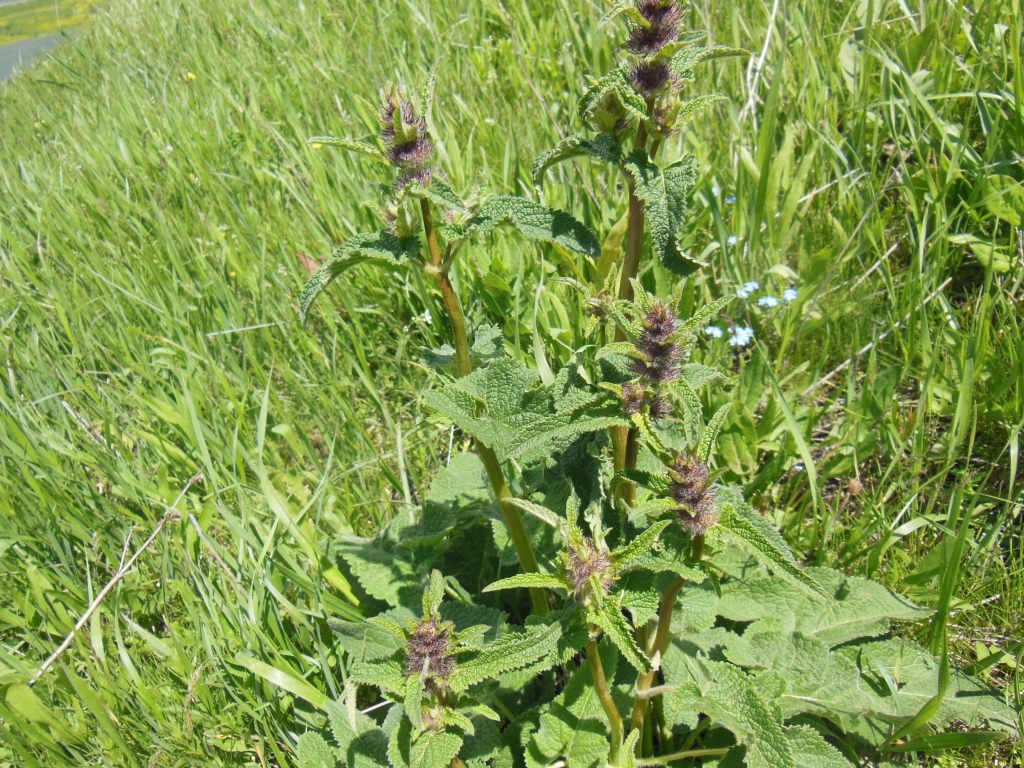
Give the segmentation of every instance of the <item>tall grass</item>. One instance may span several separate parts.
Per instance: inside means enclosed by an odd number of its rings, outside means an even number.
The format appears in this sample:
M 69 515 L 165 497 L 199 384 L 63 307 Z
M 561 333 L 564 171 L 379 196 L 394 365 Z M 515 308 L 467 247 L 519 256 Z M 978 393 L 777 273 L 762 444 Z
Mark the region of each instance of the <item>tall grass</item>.
M 450 433 L 420 412 L 421 349 L 442 343 L 444 330 L 424 319 L 437 297 L 412 273 L 398 286 L 370 271 L 353 272 L 303 331 L 296 326 L 296 298 L 310 260 L 323 258 L 329 243 L 371 226 L 374 191 L 357 159 L 304 145 L 314 132 L 366 137 L 373 129 L 377 88 L 388 78 L 418 84 L 440 59 L 435 119 L 443 164 L 455 186 L 530 191 L 532 157 L 572 128 L 572 106 L 586 72 L 603 70 L 614 54 L 612 31 L 597 29 L 601 6 L 582 0 L 211 2 L 112 0 L 86 32 L 0 90 L 0 324 L 4 349 L 0 401 L 0 763 L 27 765 L 288 765 L 293 735 L 320 721 L 319 705 L 343 686 L 346 663 L 324 619 L 360 610 L 329 555 L 329 541 L 410 509 L 449 450 Z M 741 384 L 712 398 L 736 403 L 725 436 L 730 474 L 747 485 L 808 558 L 875 575 L 935 606 L 964 519 L 971 533 L 948 624 L 953 654 L 1012 691 L 1019 671 L 1023 609 L 1020 442 L 1024 417 L 1020 149 L 1024 128 L 1020 0 L 966 7 L 944 3 L 779 4 L 746 1 L 696 4 L 691 24 L 764 57 L 755 93 L 743 61 L 718 64 L 706 76 L 733 100 L 679 138 L 670 152 L 696 151 L 704 166 L 689 244 L 710 265 L 687 298 L 734 292 L 743 281 L 799 286 L 799 300 L 769 311 L 734 301 L 729 319 L 754 326 L 759 347 L 735 358 Z M 554 365 L 585 341 L 568 331 L 582 306 L 554 280 L 590 267 L 560 254 L 515 251 L 500 240 L 468 259 L 459 279 L 482 300 L 472 321 L 500 321 L 525 355 Z M 206 477 L 53 668 L 31 689 L 29 679 L 197 470 Z M 607 233 L 618 219 L 603 200 L 566 198 L 550 183 L 541 193 Z M 580 164 L 558 170 L 615 185 L 600 169 Z M 705 354 L 727 361 L 731 348 L 710 339 Z M 669 277 L 655 270 L 643 279 L 666 287 Z

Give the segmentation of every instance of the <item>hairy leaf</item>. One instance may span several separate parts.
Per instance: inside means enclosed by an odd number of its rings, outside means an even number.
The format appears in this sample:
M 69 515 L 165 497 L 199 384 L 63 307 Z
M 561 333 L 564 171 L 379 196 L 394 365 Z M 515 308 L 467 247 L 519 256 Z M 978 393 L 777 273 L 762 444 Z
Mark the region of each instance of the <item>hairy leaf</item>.
M 581 135 L 576 135 L 568 137 L 551 149 L 539 155 L 533 166 L 532 173 L 534 183 L 539 184 L 545 171 L 552 166 L 576 157 L 587 156 L 618 165 L 622 158 L 622 150 L 614 136 L 604 133 L 600 133 L 593 140 Z
M 824 593 L 820 585 L 800 567 L 780 534 L 769 524 L 752 510 L 738 491 L 723 487 L 718 489 L 718 502 L 721 514 L 716 530 L 724 530 L 730 539 L 743 547 L 751 554 L 781 577 L 806 590 L 810 594 L 823 599 Z
M 347 270 L 362 263 L 372 263 L 388 265 L 400 265 L 404 259 L 412 258 L 418 253 L 420 246 L 419 239 L 415 237 L 400 238 L 385 229 L 378 232 L 353 236 L 344 243 L 336 247 L 327 263 L 316 272 L 303 289 L 300 301 L 300 316 L 304 322 L 313 303 L 326 287 Z
M 709 46 L 691 47 L 681 51 L 671 58 L 670 65 L 674 74 L 679 77 L 687 77 L 696 65 L 717 58 L 736 56 L 744 56 L 750 54 L 747 50 L 733 47 L 717 46 Z
M 480 682 L 535 663 L 548 656 L 555 648 L 561 633 L 561 628 L 555 624 L 527 628 L 526 632 L 520 635 L 508 635 L 465 658 L 460 658 L 450 681 L 453 690 L 464 690 Z
M 598 626 L 609 640 L 616 646 L 623 656 L 633 667 L 641 672 L 647 672 L 651 670 L 650 662 L 637 645 L 634 636 L 634 632 L 622 612 L 622 605 L 610 595 L 601 606 L 592 606 L 588 612 L 588 621 Z
M 577 113 L 582 121 L 589 124 L 593 119 L 598 109 L 610 98 L 614 98 L 617 103 L 631 117 L 642 120 L 648 118 L 647 105 L 643 95 L 638 92 L 628 80 L 623 69 L 617 68 L 594 82 L 577 103 Z
M 790 726 L 785 729 L 785 734 L 793 753 L 796 768 L 852 768 L 852 764 L 837 749 L 832 746 L 815 730 L 808 726 Z
M 633 180 L 636 196 L 643 202 L 654 248 L 665 267 L 679 275 L 684 276 L 693 272 L 699 265 L 684 254 L 679 243 L 679 236 L 687 208 L 687 196 L 696 179 L 696 162 L 694 156 L 688 156 L 664 169 L 660 168 L 648 159 L 645 151 L 636 150 L 627 157 L 624 167 Z
M 671 524 L 672 520 L 663 520 L 653 524 L 627 544 L 615 550 L 611 554 L 612 561 L 620 572 L 625 572 L 644 560 L 650 553 L 662 532 Z
M 343 701 L 332 703 L 328 711 L 329 721 L 343 764 L 347 768 L 375 768 L 386 763 L 387 737 L 372 719 L 355 709 L 355 699 L 351 698 L 351 706 L 347 706 Z
M 404 673 L 400 662 L 396 660 L 375 662 L 360 662 L 353 666 L 349 677 L 350 681 L 356 683 L 376 686 L 388 694 L 402 698 L 407 690 L 407 678 Z
M 706 425 L 697 453 L 700 460 L 706 463 L 710 457 L 716 440 L 723 424 L 728 415 L 731 408 L 731 403 L 726 403 L 718 409 Z
M 500 194 L 485 201 L 463 227 L 464 236 L 475 234 L 484 235 L 503 223 L 510 224 L 529 240 L 554 243 L 571 251 L 595 257 L 600 251 L 600 244 L 593 232 L 585 225 L 564 211 L 558 211 L 526 198 Z
M 376 146 L 363 142 L 351 140 L 330 136 L 315 136 L 307 139 L 307 144 L 314 145 L 320 145 L 336 147 L 365 155 L 379 163 L 387 165 L 389 164 L 388 160 Z
M 552 574 L 532 573 L 521 573 L 492 583 L 483 589 L 484 593 L 508 589 L 523 588 L 543 588 L 567 590 L 567 586 L 563 579 Z
M 320 734 L 313 732 L 306 732 L 298 740 L 296 746 L 296 755 L 298 768 L 335 768 L 337 761 L 333 751 L 326 741 Z
M 932 612 L 919 607 L 877 583 L 857 576 L 848 576 L 834 570 L 823 568 L 811 568 L 806 571 L 830 598 L 823 600 L 790 582 L 770 577 L 753 578 L 725 583 L 715 609 L 723 618 L 738 621 L 774 620 L 789 630 L 818 639 L 831 647 L 860 638 L 876 636 L 888 632 L 893 620 L 917 620 L 927 617 Z

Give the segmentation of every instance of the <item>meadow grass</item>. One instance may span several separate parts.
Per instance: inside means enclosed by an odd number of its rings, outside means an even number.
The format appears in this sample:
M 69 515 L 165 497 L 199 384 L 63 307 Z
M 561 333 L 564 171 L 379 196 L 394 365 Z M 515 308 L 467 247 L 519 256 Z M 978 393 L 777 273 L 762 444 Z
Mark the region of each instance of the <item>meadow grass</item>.
M 99 0 L 25 0 L 11 4 L 0 4 L 0 45 L 54 34 L 78 26 L 86 21 Z
M 0 765 L 288 765 L 295 735 L 323 723 L 322 703 L 339 695 L 347 668 L 325 618 L 359 615 L 358 601 L 329 556 L 330 541 L 411 509 L 449 450 L 452 433 L 421 408 L 423 348 L 444 342 L 437 298 L 419 274 L 397 279 L 358 269 L 330 291 L 306 330 L 297 325 L 297 297 L 310 262 L 324 258 L 331 243 L 374 226 L 375 184 L 357 158 L 305 145 L 310 134 L 371 136 L 380 84 L 394 78 L 417 86 L 439 59 L 435 120 L 442 164 L 454 185 L 535 193 L 528 172 L 534 156 L 573 129 L 573 106 L 587 72 L 603 71 L 614 56 L 615 31 L 596 27 L 603 7 L 585 0 L 396 0 L 367 4 L 321 0 L 244 2 L 111 0 L 81 34 L 0 89 L 0 375 Z M 808 559 L 876 577 L 929 606 L 951 598 L 950 637 L 955 658 L 1019 697 L 1024 611 L 1020 448 L 1024 414 L 1024 352 L 1021 157 L 1024 127 L 1021 2 L 832 4 L 794 0 L 772 15 L 772 3 L 743 0 L 725 5 L 696 1 L 690 23 L 720 43 L 748 47 L 763 67 L 729 59 L 705 70 L 701 90 L 717 89 L 731 97 L 666 149 L 695 152 L 703 163 L 687 245 L 709 265 L 685 292 L 690 305 L 757 279 L 761 293 L 731 305 L 724 323 L 752 325 L 757 344 L 740 355 L 711 338 L 701 353 L 737 370 L 737 387 L 711 395 L 707 407 L 735 403 L 723 440 L 726 468 Z M 583 307 L 556 278 L 588 273 L 590 265 L 552 250 L 522 250 L 499 238 L 463 260 L 460 287 L 479 298 L 471 321 L 503 322 L 508 340 L 529 359 L 555 367 L 586 341 L 573 335 Z M 194 472 L 204 473 L 161 534 L 37 685 L 27 684 L 125 558 L 139 546 Z M 552 182 L 538 192 L 608 234 L 620 216 L 605 200 L 568 196 Z M 579 174 L 624 203 L 617 179 L 594 165 L 566 165 L 555 174 Z M 956 765 L 1015 759 L 1012 745 L 944 757 Z M 797 301 L 759 309 L 756 297 L 797 287 Z M 671 288 L 671 277 L 655 268 L 642 276 L 651 287 Z M 928 641 L 928 626 L 905 629 Z M 960 579 L 941 580 L 958 561 Z

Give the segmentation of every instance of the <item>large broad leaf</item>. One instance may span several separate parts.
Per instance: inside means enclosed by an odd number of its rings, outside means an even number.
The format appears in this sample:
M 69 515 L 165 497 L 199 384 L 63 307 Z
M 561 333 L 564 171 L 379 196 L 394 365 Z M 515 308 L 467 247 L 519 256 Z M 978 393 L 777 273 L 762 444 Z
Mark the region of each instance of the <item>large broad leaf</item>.
M 331 727 L 343 764 L 347 768 L 373 768 L 387 763 L 387 737 L 372 719 L 355 709 L 355 701 L 353 697 L 348 707 L 342 699 L 332 704 L 328 712 Z
M 917 606 L 881 585 L 861 577 L 846 575 L 832 569 L 810 568 L 805 571 L 830 599 L 822 600 L 789 582 L 771 577 L 760 577 L 726 582 L 714 610 L 725 618 L 739 621 L 774 620 L 786 629 L 817 639 L 832 647 L 859 638 L 875 636 L 888 632 L 893 620 L 912 620 L 926 618 L 932 612 Z
M 622 148 L 611 134 L 601 133 L 592 139 L 579 135 L 571 136 L 563 140 L 553 148 L 542 153 L 536 160 L 533 166 L 532 173 L 534 182 L 539 184 L 545 171 L 551 166 L 576 157 L 588 156 L 617 165 L 622 159 Z
M 609 751 L 608 727 L 606 718 L 594 688 L 589 664 L 584 664 L 577 668 L 564 689 L 541 713 L 536 730 L 525 734 L 525 761 L 528 768 L 544 768 L 562 762 L 568 768 L 589 768 L 606 765 Z M 600 654 L 607 679 L 614 679 L 617 665 L 617 652 L 607 645 Z
M 524 634 L 508 635 L 478 651 L 472 651 L 469 656 L 459 657 L 455 671 L 449 681 L 453 690 L 464 690 L 483 681 L 533 664 L 551 656 L 557 645 L 561 632 L 561 627 L 556 624 L 528 627 Z
M 781 713 L 762 696 L 755 682 L 741 670 L 728 663 L 700 659 L 682 652 L 678 646 L 673 646 L 667 654 L 663 665 L 666 681 L 672 688 L 665 695 L 666 717 L 678 710 L 694 710 L 710 717 L 714 723 L 731 731 L 739 744 L 745 746 L 745 764 L 751 768 L 795 768 L 794 751 L 781 723 Z
M 594 257 L 600 253 L 600 244 L 595 234 L 585 225 L 566 212 L 553 209 L 523 197 L 507 195 L 500 195 L 487 199 L 464 224 L 453 224 L 446 227 L 445 231 L 449 239 L 456 240 L 475 234 L 484 235 L 503 224 L 510 224 L 529 240 L 553 243 L 572 251 Z
M 730 540 L 741 546 L 766 566 L 784 579 L 805 590 L 812 595 L 824 598 L 826 592 L 799 565 L 782 536 L 766 521 L 750 508 L 737 489 L 722 487 L 717 490 L 720 513 L 719 525 L 713 530 L 724 532 Z
M 617 401 L 606 392 L 588 387 L 560 376 L 552 387 L 538 386 L 537 373 L 512 358 L 501 358 L 467 376 L 424 393 L 427 404 L 448 418 L 461 429 L 495 451 L 503 459 L 515 459 L 528 462 L 565 448 L 580 435 L 628 422 Z
M 403 719 L 397 728 L 392 732 L 387 751 L 387 756 L 393 768 L 448 768 L 453 758 L 457 756 L 463 743 L 463 736 L 450 731 L 434 730 L 419 731 L 413 728 L 407 719 Z
M 677 274 L 685 276 L 698 268 L 699 264 L 685 255 L 680 245 L 679 237 L 687 208 L 687 196 L 696 179 L 696 159 L 691 155 L 663 169 L 649 160 L 645 152 L 638 150 L 630 154 L 623 165 L 633 180 L 636 195 L 644 204 L 647 222 L 650 228 L 652 243 L 664 266 Z
M 298 768 L 335 768 L 337 761 L 333 751 L 326 741 L 320 734 L 313 732 L 307 732 L 298 739 L 296 746 L 296 755 Z
M 394 607 L 416 605 L 421 594 L 419 578 L 414 565 L 404 554 L 391 551 L 385 542 L 350 537 L 334 543 L 334 549 L 342 558 L 359 584 L 369 595 Z
M 814 638 L 772 630 L 770 621 L 754 623 L 742 636 L 731 636 L 725 646 L 726 657 L 732 662 L 751 671 L 756 680 L 765 679 L 765 688 L 781 687 L 780 695 L 777 700 L 785 716 L 790 717 L 804 712 L 826 716 L 839 713 L 856 716 L 872 712 L 873 692 L 867 682 L 863 680 L 855 663 L 842 655 L 832 653 L 828 645 Z
M 852 768 L 853 764 L 848 761 L 837 749 L 829 744 L 819 733 L 809 726 L 792 726 L 785 728 L 785 735 L 790 744 L 797 768 Z
M 856 663 L 862 675 L 871 685 L 877 695 L 872 705 L 878 712 L 877 716 L 845 719 L 843 725 L 877 744 L 885 741 L 897 730 L 895 723 L 908 721 L 935 697 L 938 689 L 939 659 L 911 640 L 897 638 L 844 646 L 836 651 Z M 947 690 L 930 725 L 940 729 L 954 721 L 963 721 L 970 729 L 991 728 L 1020 737 L 1015 711 L 1005 703 L 1002 693 L 960 671 L 953 670 Z
M 307 283 L 303 290 L 300 302 L 300 316 L 304 322 L 313 303 L 326 287 L 347 270 L 362 263 L 372 263 L 388 265 L 398 265 L 405 259 L 411 258 L 417 254 L 420 246 L 418 238 L 414 237 L 401 238 L 385 230 L 379 232 L 357 235 L 352 237 L 344 243 L 336 247 L 329 260 Z

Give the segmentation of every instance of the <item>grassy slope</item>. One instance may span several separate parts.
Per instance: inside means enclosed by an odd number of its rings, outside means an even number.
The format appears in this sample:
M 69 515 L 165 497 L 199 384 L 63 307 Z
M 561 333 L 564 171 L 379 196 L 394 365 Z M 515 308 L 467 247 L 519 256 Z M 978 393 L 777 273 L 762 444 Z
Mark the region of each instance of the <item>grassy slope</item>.
M 307 332 L 296 326 L 294 298 L 304 278 L 300 252 L 319 259 L 327 242 L 372 226 L 373 183 L 358 183 L 359 161 L 302 146 L 310 133 L 368 134 L 380 82 L 398 76 L 416 81 L 443 52 L 435 110 L 445 167 L 458 187 L 528 188 L 528 165 L 559 133 L 540 116 L 568 116 L 583 74 L 608 65 L 612 40 L 594 27 L 600 11 L 587 2 L 252 2 L 114 0 L 88 32 L 0 92 L 0 316 L 4 363 L 0 410 L 0 764 L 79 765 L 286 764 L 291 736 L 316 722 L 315 691 L 337 695 L 344 671 L 321 617 L 352 610 L 324 552 L 330 539 L 406 508 L 444 454 L 448 434 L 420 417 L 418 352 L 438 331 L 415 317 L 435 301 L 415 274 L 398 283 L 363 270 L 331 294 Z M 1020 235 L 1012 229 L 1023 123 L 1019 1 L 983 3 L 969 14 L 938 2 L 924 2 L 910 19 L 898 4 L 876 3 L 875 18 L 814 0 L 786 3 L 759 84 L 766 103 L 739 120 L 747 93 L 743 65 L 731 61 L 706 70 L 709 82 L 736 100 L 698 122 L 685 140 L 705 162 L 691 243 L 712 265 L 695 289 L 706 295 L 731 291 L 744 280 L 800 285 L 800 301 L 772 314 L 733 304 L 733 319 L 755 325 L 762 350 L 737 361 L 736 408 L 726 436 L 728 466 L 810 557 L 876 576 L 928 602 L 944 565 L 943 530 L 967 520 L 973 533 L 954 623 L 957 658 L 973 662 L 975 641 L 1010 648 L 1023 616 L 1019 450 L 1024 402 Z M 544 290 L 534 311 L 538 283 L 582 267 L 498 244 L 462 274 L 485 298 L 476 320 L 520 318 L 505 329 L 526 348 L 536 327 L 555 356 L 581 343 L 561 330 L 579 306 L 560 289 Z M 33 692 L 22 686 L 197 469 L 207 477 L 181 506 L 186 518 L 170 526 Z M 770 6 L 747 1 L 697 5 L 692 22 L 722 41 L 761 50 Z M 800 394 L 871 341 L 877 344 L 825 386 Z M 593 200 L 560 194 L 549 200 L 594 218 Z M 978 264 L 992 242 L 1011 270 L 998 274 Z M 563 167 L 566 178 L 612 184 L 598 170 Z M 792 417 L 769 392 L 766 364 L 778 375 Z M 815 477 L 795 466 L 800 449 L 815 463 Z M 728 365 L 728 348 L 718 341 L 707 354 Z M 988 672 L 1011 683 L 1013 670 L 1002 662 Z
M 26 0 L 8 5 L 0 3 L 0 45 L 16 42 L 27 39 L 50 35 L 78 25 L 85 22 L 98 0 L 37 0 Z

